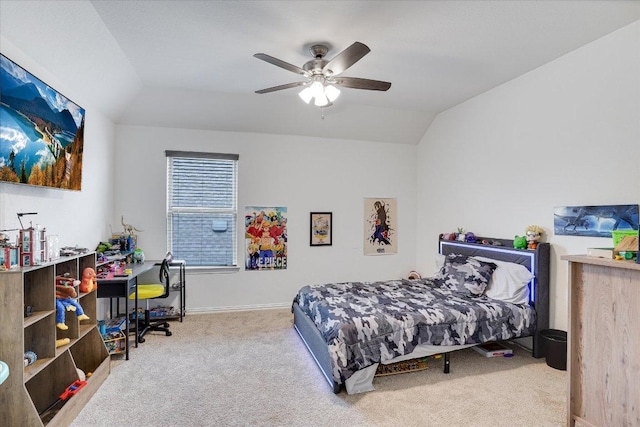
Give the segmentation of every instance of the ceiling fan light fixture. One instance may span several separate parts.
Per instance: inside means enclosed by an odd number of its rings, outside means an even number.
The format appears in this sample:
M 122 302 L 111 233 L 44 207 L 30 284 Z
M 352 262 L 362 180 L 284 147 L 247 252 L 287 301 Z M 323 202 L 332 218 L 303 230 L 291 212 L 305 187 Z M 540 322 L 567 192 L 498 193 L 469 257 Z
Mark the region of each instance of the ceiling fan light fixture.
M 323 84 L 319 81 L 315 81 L 311 84 L 310 89 L 313 97 L 318 98 L 316 97 L 320 96 L 324 95 L 324 88 Z
M 325 88 L 325 94 L 329 101 L 332 102 L 336 100 L 340 94 L 340 90 L 334 86 L 332 85 L 327 85 Z
M 329 101 L 326 95 L 323 92 L 318 95 L 315 96 L 315 105 L 319 107 L 323 107 L 329 104 Z
M 256 58 L 291 72 L 304 76 L 305 81 L 299 81 L 254 91 L 259 94 L 263 94 L 296 87 L 305 87 L 299 93 L 300 98 L 309 105 L 313 98 L 315 106 L 324 107 L 331 106 L 340 94 L 339 86 L 350 88 L 377 91 L 386 91 L 391 87 L 391 82 L 352 77 L 346 77 L 341 74 L 371 51 L 366 45 L 360 42 L 355 42 L 330 60 L 326 60 L 325 56 L 329 50 L 329 46 L 322 44 L 315 44 L 309 49 L 314 59 L 307 61 L 301 68 L 279 59 L 263 53 L 253 54 Z
M 305 87 L 299 94 L 300 98 L 308 105 L 313 97 L 312 91 L 311 91 L 310 87 Z

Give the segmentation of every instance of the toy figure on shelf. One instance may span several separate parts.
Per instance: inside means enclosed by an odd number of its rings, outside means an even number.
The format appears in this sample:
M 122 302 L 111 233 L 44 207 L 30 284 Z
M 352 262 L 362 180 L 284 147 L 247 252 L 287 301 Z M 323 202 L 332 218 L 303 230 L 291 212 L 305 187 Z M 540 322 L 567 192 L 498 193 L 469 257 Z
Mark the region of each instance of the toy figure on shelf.
M 72 311 L 76 313 L 78 320 L 85 320 L 89 319 L 76 299 L 77 295 L 74 286 L 79 285 L 80 281 L 73 279 L 68 273 L 64 275 L 56 277 L 56 327 L 61 330 L 66 330 L 69 328 L 65 323 L 65 311 Z
M 527 244 L 527 249 L 536 249 L 538 243 L 541 238 L 543 232 L 543 228 L 535 225 L 530 225 L 525 229 Z
M 70 342 L 70 338 L 64 338 L 60 339 L 56 339 L 55 344 L 56 348 L 63 347 L 61 346 L 68 345 Z
M 513 247 L 517 249 L 525 249 L 527 246 L 527 241 L 525 236 L 519 236 L 515 235 L 513 243 Z
M 95 269 L 88 267 L 83 270 L 82 280 L 80 284 L 79 288 L 81 292 L 86 293 L 90 292 L 95 289 L 97 289 L 97 283 Z

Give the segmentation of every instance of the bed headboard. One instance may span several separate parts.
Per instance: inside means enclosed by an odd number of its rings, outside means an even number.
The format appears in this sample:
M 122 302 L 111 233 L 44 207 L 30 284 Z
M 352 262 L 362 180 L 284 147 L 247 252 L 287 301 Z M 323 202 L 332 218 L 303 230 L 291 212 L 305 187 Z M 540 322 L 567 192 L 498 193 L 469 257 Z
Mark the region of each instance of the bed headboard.
M 534 277 L 529 284 L 530 304 L 536 309 L 536 331 L 540 331 L 549 327 L 549 304 L 550 294 L 549 290 L 550 276 L 550 243 L 538 243 L 536 250 L 522 249 L 513 248 L 513 240 L 484 238 L 478 238 L 478 241 L 500 242 L 501 246 L 445 240 L 440 235 L 439 242 L 439 253 L 445 255 L 453 253 L 470 256 L 480 256 L 508 262 L 522 264 L 532 272 Z M 544 357 L 538 344 L 538 333 L 533 338 L 533 357 Z

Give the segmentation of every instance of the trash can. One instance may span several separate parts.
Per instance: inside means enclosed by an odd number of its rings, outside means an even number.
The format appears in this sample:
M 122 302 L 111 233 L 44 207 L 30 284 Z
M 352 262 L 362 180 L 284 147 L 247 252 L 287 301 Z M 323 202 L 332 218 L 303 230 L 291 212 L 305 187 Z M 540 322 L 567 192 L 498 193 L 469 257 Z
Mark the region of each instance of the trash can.
M 540 341 L 542 348 L 542 353 L 545 357 L 547 365 L 558 370 L 567 370 L 567 332 L 565 331 L 553 329 L 547 329 L 540 331 Z

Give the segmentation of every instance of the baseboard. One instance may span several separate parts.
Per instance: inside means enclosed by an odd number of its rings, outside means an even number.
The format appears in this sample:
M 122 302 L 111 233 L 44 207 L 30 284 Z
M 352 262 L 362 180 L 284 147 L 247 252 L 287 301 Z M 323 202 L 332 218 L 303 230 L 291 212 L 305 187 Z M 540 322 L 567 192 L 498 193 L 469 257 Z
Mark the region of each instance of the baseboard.
M 276 303 L 272 304 L 264 304 L 250 305 L 218 307 L 211 307 L 189 308 L 185 311 L 188 315 L 195 314 L 204 314 L 228 312 L 245 311 L 265 310 L 276 309 L 291 308 L 291 303 Z

